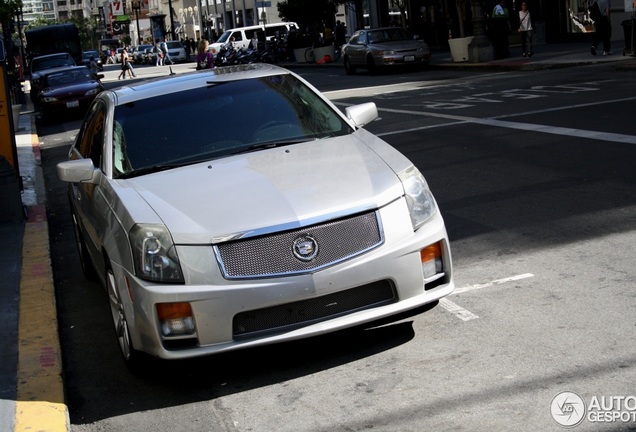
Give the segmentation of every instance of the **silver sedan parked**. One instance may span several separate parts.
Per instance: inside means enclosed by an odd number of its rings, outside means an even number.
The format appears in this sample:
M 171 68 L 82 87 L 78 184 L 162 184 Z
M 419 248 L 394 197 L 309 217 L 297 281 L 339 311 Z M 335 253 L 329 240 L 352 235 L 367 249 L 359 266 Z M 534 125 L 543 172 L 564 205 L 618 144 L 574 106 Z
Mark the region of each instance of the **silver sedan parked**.
M 85 276 L 98 278 L 106 288 L 119 345 L 130 366 L 143 360 L 142 352 L 165 359 L 199 356 L 312 336 L 369 323 L 434 302 L 454 291 L 449 241 L 441 214 L 424 177 L 405 156 L 361 127 L 377 117 L 377 108 L 371 103 L 347 107 L 344 114 L 301 77 L 273 65 L 256 64 L 189 73 L 105 91 L 94 100 L 66 160 L 57 166 L 58 177 L 67 183 L 79 253 Z M 158 119 L 169 119 L 171 127 L 147 128 Z
M 418 40 L 410 36 L 406 30 L 400 27 L 384 27 L 386 28 L 365 29 L 359 30 L 354 33 L 347 44 L 343 48 L 343 60 L 345 68 L 347 74 L 354 74 L 359 67 L 366 68 L 370 73 L 374 73 L 381 68 L 399 65 L 414 65 L 427 66 L 431 59 L 431 50 L 423 40 Z

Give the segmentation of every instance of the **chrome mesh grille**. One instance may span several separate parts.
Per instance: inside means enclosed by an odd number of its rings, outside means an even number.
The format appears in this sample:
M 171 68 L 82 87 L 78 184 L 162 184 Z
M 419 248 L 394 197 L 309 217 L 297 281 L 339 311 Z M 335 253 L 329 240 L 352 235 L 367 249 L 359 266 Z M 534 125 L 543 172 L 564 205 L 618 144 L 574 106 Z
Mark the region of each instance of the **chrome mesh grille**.
M 383 240 L 378 218 L 374 211 L 352 217 L 278 233 L 220 244 L 215 247 L 224 276 L 229 279 L 236 278 L 267 277 L 311 272 L 355 256 L 380 245 Z M 308 262 L 295 257 L 293 251 L 294 240 L 305 236 L 312 236 L 317 246 L 317 255 Z
M 238 313 L 233 320 L 233 333 L 234 337 L 248 336 L 253 333 L 278 329 L 285 327 L 296 326 L 333 318 L 340 315 L 344 315 L 359 310 L 368 309 L 396 302 L 397 296 L 391 283 L 387 280 L 382 280 L 365 285 L 311 299 L 250 311 Z

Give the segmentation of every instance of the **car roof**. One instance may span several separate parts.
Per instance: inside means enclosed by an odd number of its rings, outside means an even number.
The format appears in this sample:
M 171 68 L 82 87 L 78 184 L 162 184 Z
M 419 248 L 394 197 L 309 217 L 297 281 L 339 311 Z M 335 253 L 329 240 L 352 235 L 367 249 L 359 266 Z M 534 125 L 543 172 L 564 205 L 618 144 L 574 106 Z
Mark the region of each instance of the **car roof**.
M 62 52 L 58 53 L 50 54 L 38 56 L 33 58 L 32 61 L 37 60 L 49 58 L 64 57 L 68 57 L 72 58 L 71 54 L 70 54 L 66 52 Z
M 88 67 L 85 65 L 77 65 L 73 66 L 62 66 L 43 70 L 40 72 L 40 76 L 43 77 L 54 73 L 63 72 L 70 70 L 82 69 L 88 71 L 89 71 Z
M 264 63 L 256 63 L 252 64 L 222 67 L 158 78 L 116 88 L 105 92 L 99 97 L 106 98 L 112 98 L 115 105 L 122 105 L 144 99 L 151 98 L 170 93 L 174 93 L 223 83 L 283 74 L 292 74 L 292 72 L 278 66 Z

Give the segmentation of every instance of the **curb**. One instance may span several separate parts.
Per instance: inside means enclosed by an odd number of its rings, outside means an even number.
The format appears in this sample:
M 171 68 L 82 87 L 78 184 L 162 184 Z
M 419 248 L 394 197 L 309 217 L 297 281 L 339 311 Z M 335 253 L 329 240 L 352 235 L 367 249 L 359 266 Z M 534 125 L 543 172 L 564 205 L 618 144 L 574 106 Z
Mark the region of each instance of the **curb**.
M 24 230 L 22 248 L 22 262 L 20 276 L 19 291 L 18 354 L 14 432 L 25 432 L 30 431 L 65 432 L 70 431 L 70 419 L 65 400 L 61 351 L 58 328 L 55 293 L 51 263 L 48 224 L 45 205 L 36 200 L 36 204 L 30 206 Z M 28 133 L 22 134 L 21 147 L 31 147 L 30 163 L 41 169 L 41 154 L 34 119 L 31 114 L 28 120 L 30 127 L 26 128 Z

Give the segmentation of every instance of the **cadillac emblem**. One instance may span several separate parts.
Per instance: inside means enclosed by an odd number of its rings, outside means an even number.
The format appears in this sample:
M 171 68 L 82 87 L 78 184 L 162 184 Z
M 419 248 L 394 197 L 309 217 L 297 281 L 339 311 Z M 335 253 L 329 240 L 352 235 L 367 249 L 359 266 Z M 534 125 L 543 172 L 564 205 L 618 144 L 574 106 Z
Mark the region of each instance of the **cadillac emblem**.
M 295 239 L 292 246 L 293 253 L 296 258 L 302 261 L 306 262 L 310 261 L 316 257 L 318 253 L 318 244 L 316 240 L 310 235 L 305 234 Z

